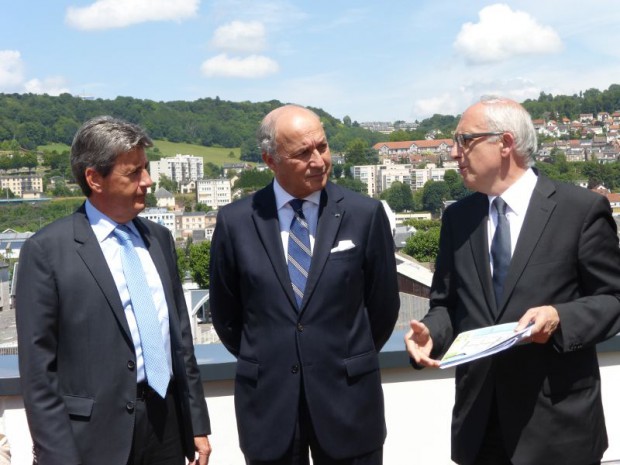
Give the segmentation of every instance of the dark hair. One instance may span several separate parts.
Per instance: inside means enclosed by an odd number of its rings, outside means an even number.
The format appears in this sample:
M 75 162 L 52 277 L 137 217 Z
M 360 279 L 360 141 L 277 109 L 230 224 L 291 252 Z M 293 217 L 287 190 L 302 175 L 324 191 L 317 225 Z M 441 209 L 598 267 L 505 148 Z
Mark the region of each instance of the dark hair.
M 153 143 L 144 130 L 137 125 L 109 116 L 98 116 L 84 123 L 75 135 L 71 149 L 71 166 L 74 177 L 86 197 L 90 196 L 91 190 L 86 180 L 85 170 L 91 167 L 104 177 L 108 175 L 112 169 L 118 156 L 139 147 L 143 148 L 152 147 Z

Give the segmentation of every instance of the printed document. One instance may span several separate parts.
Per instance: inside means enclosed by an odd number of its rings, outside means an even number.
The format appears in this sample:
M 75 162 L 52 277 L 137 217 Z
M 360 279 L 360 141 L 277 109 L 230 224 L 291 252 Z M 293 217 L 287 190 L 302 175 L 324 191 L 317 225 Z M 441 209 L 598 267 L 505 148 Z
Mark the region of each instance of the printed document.
M 513 322 L 499 325 L 491 326 L 464 332 L 458 335 L 440 362 L 440 368 L 447 368 L 488 356 L 507 349 L 529 337 L 531 334 L 531 325 L 518 332 L 514 331 L 518 323 Z

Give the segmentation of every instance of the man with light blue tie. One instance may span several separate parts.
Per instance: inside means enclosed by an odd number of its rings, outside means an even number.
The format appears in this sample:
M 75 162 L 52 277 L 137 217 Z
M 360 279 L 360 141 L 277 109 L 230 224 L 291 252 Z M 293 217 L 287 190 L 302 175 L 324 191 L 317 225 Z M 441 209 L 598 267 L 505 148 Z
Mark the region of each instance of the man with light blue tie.
M 25 407 L 33 442 L 34 461 L 42 465 L 77 465 L 142 464 L 183 465 L 186 457 L 191 463 L 206 465 L 211 451 L 208 439 L 210 424 L 198 368 L 194 357 L 189 318 L 178 273 L 173 239 L 167 229 L 137 216 L 144 208 L 147 190 L 152 185 L 145 150 L 153 142 L 138 126 L 110 117 L 97 117 L 85 123 L 78 131 L 72 144 L 71 161 L 73 175 L 88 199 L 76 212 L 45 227 L 26 242 L 20 255 L 17 280 L 16 303 L 20 371 Z
M 237 358 L 235 401 L 240 444 L 248 465 L 308 465 L 310 451 L 314 465 L 378 465 L 382 463 L 382 449 L 386 434 L 378 353 L 389 337 L 397 318 L 399 306 L 393 238 L 381 203 L 328 182 L 331 165 L 330 149 L 320 119 L 314 112 L 296 105 L 287 105 L 271 111 L 263 120 L 257 135 L 264 161 L 275 174 L 273 183 L 253 195 L 222 208 L 219 212 L 211 249 L 210 304 L 214 326 L 223 343 Z

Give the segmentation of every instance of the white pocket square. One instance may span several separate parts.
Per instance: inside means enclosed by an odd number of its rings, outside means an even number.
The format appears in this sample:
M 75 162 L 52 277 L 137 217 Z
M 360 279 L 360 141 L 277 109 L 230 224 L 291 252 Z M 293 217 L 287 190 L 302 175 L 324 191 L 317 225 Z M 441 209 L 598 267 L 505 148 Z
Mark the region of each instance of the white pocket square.
M 340 252 L 352 249 L 356 246 L 355 245 L 351 240 L 343 240 L 339 242 L 337 246 L 331 249 L 330 253 L 333 253 Z

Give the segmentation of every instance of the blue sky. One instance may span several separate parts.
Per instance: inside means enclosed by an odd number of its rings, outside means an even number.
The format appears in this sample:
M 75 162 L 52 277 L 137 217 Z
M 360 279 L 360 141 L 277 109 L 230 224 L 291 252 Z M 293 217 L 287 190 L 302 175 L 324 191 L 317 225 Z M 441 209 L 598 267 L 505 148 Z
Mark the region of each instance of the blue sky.
M 275 99 L 318 107 L 341 119 L 346 115 L 359 122 L 423 119 L 436 113 L 457 115 L 482 95 L 491 93 L 508 96 L 520 101 L 538 96 L 540 92 L 570 95 L 593 87 L 603 90 L 620 81 L 620 5 L 617 0 L 523 0 L 500 3 L 475 0 L 393 0 L 388 2 L 354 0 L 2 0 L 0 20 L 0 92 L 68 93 L 108 99 L 123 96 L 164 101 L 219 97 L 224 100 L 257 102 Z

